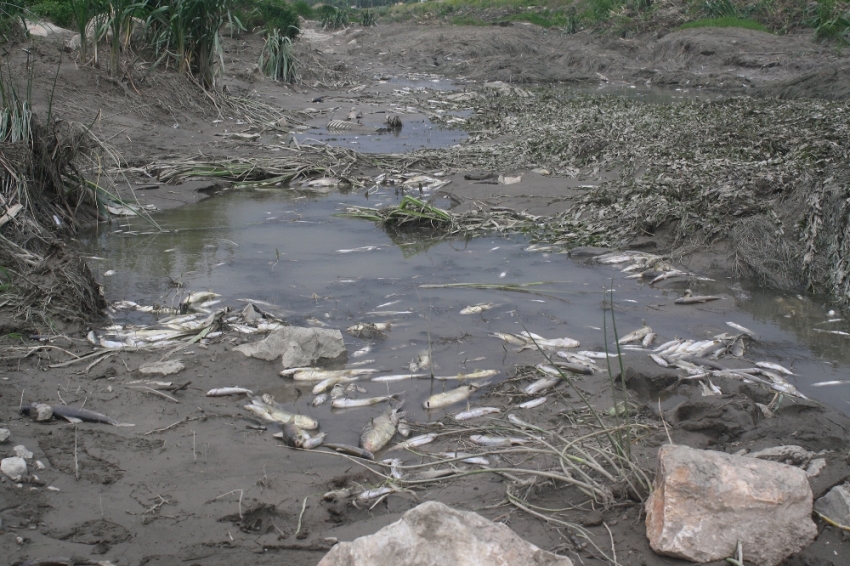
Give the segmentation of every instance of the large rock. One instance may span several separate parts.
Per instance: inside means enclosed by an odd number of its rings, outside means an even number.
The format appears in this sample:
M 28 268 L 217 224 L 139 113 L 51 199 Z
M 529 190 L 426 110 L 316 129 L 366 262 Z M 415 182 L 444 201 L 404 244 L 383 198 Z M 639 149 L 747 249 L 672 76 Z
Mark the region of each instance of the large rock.
M 850 525 L 850 484 L 845 484 L 834 487 L 825 495 L 816 501 L 814 505 L 814 510 L 826 517 L 843 525 Z
M 172 360 L 170 361 L 164 361 L 148 363 L 139 367 L 139 372 L 143 374 L 158 374 L 164 376 L 178 373 L 184 369 L 185 369 L 185 365 L 178 360 Z
M 523 540 L 505 525 L 494 523 L 473 512 L 458 511 L 438 502 L 426 502 L 405 513 L 400 520 L 370 535 L 336 545 L 320 562 L 319 566 L 423 566 L 443 565 L 462 566 L 572 566 L 571 560 L 545 551 Z
M 346 350 L 341 331 L 336 330 L 287 326 L 274 331 L 266 338 L 257 342 L 240 345 L 235 349 L 246 355 L 269 361 L 281 358 L 284 367 L 299 367 L 312 365 L 324 359 L 328 360 L 337 358 L 343 354 Z
M 761 566 L 775 566 L 788 556 L 807 546 L 816 537 L 817 529 L 811 518 L 812 494 L 805 471 L 784 464 L 673 445 L 666 445 L 659 449 L 657 472 L 652 493 L 646 503 L 647 518 L 646 523 L 650 545 L 657 553 L 703 563 L 720 560 L 734 555 L 738 541 L 742 541 L 745 561 Z
M 19 481 L 21 477 L 27 475 L 27 465 L 25 459 L 18 457 L 11 457 L 0 460 L 0 472 L 6 475 L 14 481 Z

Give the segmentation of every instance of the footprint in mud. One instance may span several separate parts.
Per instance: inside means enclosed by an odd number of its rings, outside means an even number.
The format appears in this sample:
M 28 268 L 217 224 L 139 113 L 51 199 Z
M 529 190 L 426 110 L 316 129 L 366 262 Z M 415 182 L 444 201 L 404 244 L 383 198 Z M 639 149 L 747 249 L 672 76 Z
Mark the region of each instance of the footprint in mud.
M 38 439 L 39 445 L 46 455 L 51 465 L 61 472 L 96 483 L 110 484 L 121 479 L 124 474 L 118 463 L 105 458 L 102 451 L 121 451 L 136 454 L 140 452 L 152 450 L 158 446 L 157 442 L 144 439 L 132 438 L 128 439 L 117 435 L 101 431 L 85 430 L 75 430 L 70 427 L 62 427 L 39 435 Z
M 113 545 L 128 541 L 132 538 L 131 533 L 121 525 L 101 519 L 88 521 L 66 530 L 53 532 L 48 534 L 51 538 L 86 545 L 94 545 L 92 554 L 105 554 Z

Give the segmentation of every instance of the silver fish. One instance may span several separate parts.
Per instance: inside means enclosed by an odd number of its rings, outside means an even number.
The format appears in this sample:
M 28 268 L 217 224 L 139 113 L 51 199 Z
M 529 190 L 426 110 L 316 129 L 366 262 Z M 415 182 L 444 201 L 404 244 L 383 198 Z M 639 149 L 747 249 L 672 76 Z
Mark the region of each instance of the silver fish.
M 332 406 L 335 408 L 351 408 L 371 406 L 372 405 L 393 400 L 393 401 L 397 400 L 397 395 L 393 395 L 389 396 L 382 396 L 362 399 L 338 398 L 332 400 Z
M 222 388 L 218 388 L 209 390 L 206 395 L 211 397 L 220 396 L 236 395 L 245 394 L 250 395 L 254 393 L 250 390 L 242 387 L 226 387 Z
M 479 407 L 460 412 L 454 415 L 453 418 L 458 421 L 470 420 L 471 419 L 481 417 L 489 414 L 500 413 L 501 409 L 493 407 Z
M 786 375 L 795 375 L 791 371 L 784 367 L 778 364 L 770 362 L 756 362 L 756 366 L 772 370 L 777 371 Z
M 506 437 L 499 437 L 483 435 L 471 435 L 470 439 L 472 442 L 481 446 L 498 447 L 503 447 L 517 445 L 522 445 L 531 442 L 531 440 L 526 438 Z
M 426 377 L 426 374 L 408 373 L 410 374 L 399 374 L 380 376 L 375 377 L 371 378 L 371 381 L 376 382 L 390 382 L 406 380 L 423 377 Z
M 831 381 L 825 381 L 813 383 L 810 385 L 813 387 L 831 386 L 838 385 L 846 385 L 850 384 L 850 380 L 835 380 Z
M 450 459 L 460 459 L 462 462 L 486 466 L 490 466 L 490 461 L 484 457 L 476 456 L 475 454 L 463 452 L 441 452 L 436 454 L 438 457 Z
M 432 409 L 444 407 L 467 400 L 471 394 L 487 384 L 487 383 L 478 384 L 462 385 L 453 390 L 433 395 L 422 404 L 425 409 Z
M 733 322 L 726 322 L 727 325 L 736 330 L 751 337 L 755 337 L 755 333 L 747 328 Z
M 650 353 L 649 356 L 654 362 L 660 366 L 665 368 L 669 367 L 668 361 L 664 360 L 660 355 Z
M 311 405 L 315 407 L 324 404 L 327 400 L 329 396 L 327 393 L 323 393 L 316 396 L 311 403 Z
M 561 377 L 554 377 L 550 378 L 544 378 L 537 380 L 523 388 L 523 392 L 528 395 L 535 395 L 554 387 L 561 381 Z
M 398 422 L 405 414 L 399 410 L 390 407 L 382 414 L 372 419 L 366 426 L 361 433 L 360 442 L 362 448 L 374 454 L 376 452 L 385 446 L 391 440 L 395 433 Z
M 655 332 L 651 332 L 644 336 L 644 337 L 642 341 L 642 345 L 645 349 L 646 348 L 650 347 L 653 343 L 657 335 Z
M 421 446 L 432 442 L 437 437 L 437 433 L 429 433 L 417 436 L 416 436 L 392 446 L 388 451 L 393 451 L 406 449 Z
M 637 330 L 631 332 L 620 338 L 618 343 L 622 345 L 627 344 L 631 342 L 641 341 L 644 337 L 653 332 L 651 327 L 645 325 Z
M 359 377 L 355 376 L 356 377 L 332 377 L 325 379 L 318 383 L 313 387 L 312 392 L 315 395 L 323 393 L 331 389 L 338 384 L 348 384 L 359 380 Z
M 460 373 L 453 376 L 434 376 L 433 379 L 442 381 L 453 380 L 468 380 L 481 379 L 494 376 L 500 373 L 498 370 L 477 370 L 466 374 Z
M 489 303 L 483 304 L 483 303 L 472 306 L 468 306 L 461 310 L 459 314 L 462 315 L 479 314 L 486 311 L 491 309 L 496 306 L 494 303 Z
M 533 399 L 519 404 L 517 407 L 523 409 L 529 409 L 537 407 L 545 403 L 549 398 L 545 396 L 539 398 Z

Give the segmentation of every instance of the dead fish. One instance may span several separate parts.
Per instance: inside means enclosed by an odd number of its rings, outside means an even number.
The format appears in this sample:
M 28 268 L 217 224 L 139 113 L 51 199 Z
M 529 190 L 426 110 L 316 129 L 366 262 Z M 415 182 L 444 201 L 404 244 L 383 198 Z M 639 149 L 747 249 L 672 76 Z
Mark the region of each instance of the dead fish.
M 494 376 L 499 374 L 499 370 L 477 370 L 466 374 L 460 373 L 454 376 L 434 376 L 433 379 L 442 381 L 453 380 L 470 380 L 481 379 Z
M 217 293 L 211 292 L 195 292 L 189 294 L 182 302 L 182 304 L 188 305 L 205 302 L 217 298 L 221 296 Z
M 323 393 L 331 389 L 338 384 L 348 384 L 359 380 L 359 377 L 332 377 L 325 379 L 318 383 L 313 387 L 312 392 L 315 395 Z
M 337 250 L 337 253 L 344 254 L 354 253 L 359 252 L 367 252 L 380 249 L 378 246 L 362 246 L 362 247 L 350 249 L 343 249 Z
M 402 419 L 397 426 L 397 431 L 402 437 L 407 438 L 409 437 L 411 431 L 410 428 L 410 424 L 404 419 Z
M 131 427 L 135 424 L 121 423 L 114 419 L 105 415 L 90 410 L 61 405 L 59 406 L 52 406 L 52 412 L 54 417 L 60 417 L 72 422 L 86 422 L 101 423 L 119 427 Z M 20 408 L 21 414 L 29 416 L 31 410 L 34 410 L 32 405 L 25 405 Z
M 578 354 L 589 358 L 596 359 L 600 359 L 615 358 L 618 356 L 615 354 L 610 354 L 605 352 L 585 351 L 579 351 Z
M 523 409 L 529 409 L 537 407 L 545 403 L 549 398 L 545 396 L 539 398 L 533 399 L 519 404 L 517 407 Z
M 206 395 L 211 397 L 222 396 L 236 395 L 245 394 L 250 395 L 254 393 L 250 390 L 242 387 L 226 387 L 222 388 L 218 388 L 209 390 Z
M 397 400 L 398 394 L 394 395 L 374 397 L 371 398 L 359 399 L 341 398 L 333 399 L 332 404 L 333 408 L 352 408 L 370 406 L 378 403 Z
M 733 322 L 726 322 L 727 325 L 736 330 L 753 338 L 756 336 L 754 332 L 745 327 Z
M 647 348 L 651 346 L 657 336 L 657 334 L 653 332 L 650 332 L 643 338 L 642 343 L 643 348 Z
M 327 400 L 329 396 L 329 394 L 325 393 L 323 393 L 316 396 L 311 403 L 311 405 L 315 407 L 324 404 Z
M 493 303 L 483 303 L 475 305 L 471 306 L 468 306 L 462 309 L 459 314 L 464 315 L 479 314 L 495 307 L 496 305 Z
M 719 300 L 723 297 L 715 295 L 693 295 L 690 289 L 687 289 L 684 296 L 674 300 L 674 304 L 698 304 L 716 300 Z
M 813 383 L 810 385 L 813 387 L 831 386 L 838 385 L 850 385 L 850 380 L 834 380 L 832 381 L 825 381 Z
M 825 333 L 843 336 L 850 336 L 850 333 L 844 332 L 845 331 L 831 330 L 826 330 L 814 328 L 812 330 L 817 331 L 815 332 Z M 101 341 L 101 344 L 103 344 L 103 341 Z
M 355 499 L 356 503 L 364 504 L 372 500 L 398 491 L 398 488 L 391 486 L 384 486 L 374 489 L 366 490 L 357 495 Z
M 715 385 L 709 381 L 707 385 L 704 381 L 699 381 L 702 396 L 717 396 L 722 395 L 722 391 Z
M 346 118 L 347 121 L 356 121 L 362 118 L 362 112 L 357 110 L 356 107 L 352 107 Z
M 289 422 L 283 425 L 283 431 L 279 435 L 287 446 L 299 448 L 303 447 L 304 443 L 310 439 L 310 436 L 302 429 L 291 422 Z
M 326 177 L 305 181 L 300 185 L 303 187 L 319 188 L 328 187 L 335 187 L 340 184 L 340 180 L 336 178 Z
M 577 364 L 569 362 L 564 362 L 558 361 L 554 362 L 557 367 L 563 370 L 565 370 L 571 373 L 583 375 L 591 375 L 595 372 L 592 368 L 582 364 Z
M 456 413 L 453 417 L 455 420 L 460 421 L 468 420 L 484 416 L 489 414 L 500 413 L 502 410 L 494 407 L 479 407 Z
M 436 469 L 428 470 L 412 476 L 411 479 L 415 481 L 420 480 L 434 480 L 449 477 L 463 472 L 467 469 L 464 467 L 456 467 L 458 468 Z
M 374 454 L 371 452 L 365 449 L 349 445 L 341 444 L 333 444 L 325 443 L 324 446 L 338 452 L 369 460 L 374 460 Z
M 550 378 L 542 378 L 530 384 L 523 388 L 523 392 L 528 395 L 535 395 L 544 391 L 546 391 L 556 386 L 561 381 L 561 377 L 554 377 Z
M 665 368 L 669 367 L 668 361 L 664 360 L 660 355 L 650 353 L 649 356 L 654 362 L 660 366 Z
M 786 375 L 795 375 L 791 371 L 784 367 L 778 364 L 770 362 L 756 362 L 756 366 L 763 368 L 772 370 L 777 371 Z
M 483 457 L 471 453 L 461 452 L 441 452 L 436 454 L 436 456 L 453 460 L 458 459 L 463 462 L 466 463 L 488 466 L 490 465 L 490 461 Z
M 391 329 L 391 323 L 386 322 L 384 323 L 359 323 L 351 326 L 346 329 L 346 332 L 351 335 L 359 338 L 369 340 L 386 336 L 385 332 Z
M 355 369 L 333 370 L 309 369 L 296 371 L 289 374 L 294 381 L 319 381 L 337 378 L 351 378 L 359 376 L 369 375 L 377 372 L 377 369 L 361 368 L 353 368 Z M 281 375 L 285 372 L 289 372 L 291 370 L 284 370 Z
M 366 426 L 361 433 L 360 441 L 361 447 L 373 454 L 385 446 L 391 440 L 395 433 L 397 424 L 404 415 L 399 409 L 390 407 L 385 412 L 371 420 Z
M 371 381 L 376 382 L 390 382 L 407 380 L 411 379 L 416 378 L 426 377 L 428 375 L 424 374 L 411 373 L 409 374 L 399 374 L 380 376 L 375 377 L 371 378 Z
M 470 440 L 474 443 L 481 446 L 496 447 L 502 447 L 526 444 L 532 441 L 530 439 L 511 437 L 499 437 L 483 435 L 471 435 Z
M 507 418 L 509 422 L 521 428 L 526 429 L 539 429 L 539 427 L 533 425 L 521 419 L 513 414 L 508 414 Z
M 449 406 L 467 400 L 473 392 L 489 384 L 486 382 L 479 384 L 462 385 L 450 391 L 437 394 L 431 396 L 423 403 L 423 407 L 429 410 Z
M 367 345 L 362 348 L 352 353 L 352 357 L 361 357 L 369 353 L 372 349 L 371 345 Z
M 399 443 L 388 449 L 389 452 L 398 450 L 402 450 L 420 446 L 431 443 L 437 437 L 437 433 L 428 433 L 414 437 Z
M 259 417 L 269 421 L 284 424 L 291 422 L 302 429 L 311 430 L 318 429 L 319 425 L 317 421 L 307 416 L 303 415 L 293 414 L 283 409 L 271 399 L 263 399 L 252 397 L 251 404 L 243 406 L 245 409 Z
M 345 394 L 345 387 L 341 384 L 336 384 L 332 389 L 330 393 L 330 398 L 335 399 L 341 397 Z
M 528 343 L 526 340 L 512 334 L 506 333 L 493 332 L 489 335 L 515 346 L 524 346 Z
M 644 326 L 636 330 L 631 332 L 620 338 L 618 343 L 621 345 L 630 343 L 640 341 L 646 336 L 652 332 L 652 328 L 644 324 Z
M 658 282 L 668 279 L 676 277 L 685 276 L 689 273 L 678 270 L 671 270 L 663 273 L 657 276 L 650 281 L 650 286 Z
M 524 349 L 538 347 L 544 349 L 575 348 L 580 346 L 579 342 L 573 339 L 565 337 L 566 338 L 547 339 L 535 334 L 524 331 L 520 333 L 520 337 L 526 338 L 526 343 L 521 350 Z

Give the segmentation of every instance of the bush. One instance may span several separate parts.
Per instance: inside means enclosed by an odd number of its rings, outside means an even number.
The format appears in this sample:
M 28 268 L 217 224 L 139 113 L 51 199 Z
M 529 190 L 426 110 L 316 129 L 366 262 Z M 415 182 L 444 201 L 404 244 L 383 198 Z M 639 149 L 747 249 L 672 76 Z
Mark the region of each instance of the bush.
M 72 6 L 70 1 L 49 0 L 41 0 L 28 6 L 28 9 L 34 14 L 41 18 L 48 20 L 61 27 L 68 28 L 73 24 L 74 16 Z
M 814 5 L 810 5 L 807 10 L 808 16 L 805 23 L 815 28 L 815 38 L 820 39 L 842 38 L 847 35 L 850 25 L 850 13 L 842 8 L 836 0 L 819 0 Z
M 770 33 L 770 30 L 759 22 L 753 20 L 734 17 L 725 17 L 723 18 L 703 19 L 687 23 L 680 26 L 680 29 L 711 27 L 719 28 L 726 27 L 734 27 L 761 31 Z

